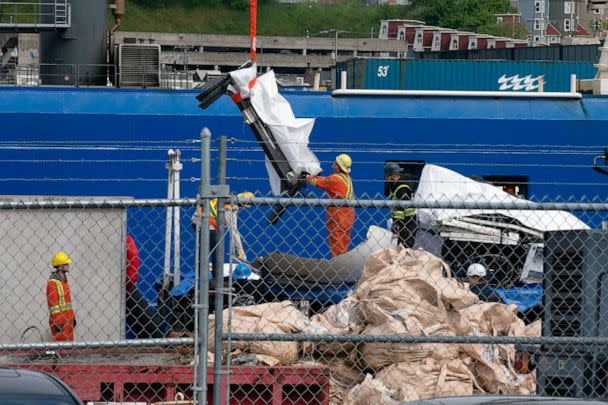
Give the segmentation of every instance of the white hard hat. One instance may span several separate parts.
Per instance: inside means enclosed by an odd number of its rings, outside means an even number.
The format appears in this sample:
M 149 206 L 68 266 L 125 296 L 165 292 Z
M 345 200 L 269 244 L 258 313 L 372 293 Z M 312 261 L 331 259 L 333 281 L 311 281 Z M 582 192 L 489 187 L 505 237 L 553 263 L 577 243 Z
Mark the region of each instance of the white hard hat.
M 483 265 L 478 263 L 474 263 L 469 266 L 467 270 L 467 277 L 476 276 L 481 277 L 485 277 L 486 275 L 486 269 Z

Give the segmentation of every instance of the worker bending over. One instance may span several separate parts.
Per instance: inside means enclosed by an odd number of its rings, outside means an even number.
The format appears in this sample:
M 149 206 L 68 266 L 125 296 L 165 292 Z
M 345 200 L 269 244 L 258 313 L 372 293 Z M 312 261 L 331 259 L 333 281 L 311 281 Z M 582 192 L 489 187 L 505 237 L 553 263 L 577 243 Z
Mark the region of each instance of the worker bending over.
M 72 307 L 72 300 L 67 278 L 67 273 L 72 261 L 65 252 L 59 252 L 53 256 L 51 263 L 54 269 L 48 281 L 46 291 L 47 302 L 50 314 L 49 319 L 49 323 L 54 341 L 74 341 L 74 328 L 76 324 L 75 316 Z
M 337 156 L 332 166 L 334 173 L 326 177 L 318 176 L 306 176 L 306 181 L 311 185 L 325 190 L 330 199 L 354 199 L 355 197 L 352 181 L 349 175 L 351 170 L 352 160 L 347 154 L 342 154 Z M 355 217 L 354 207 L 328 207 L 326 213 L 326 224 L 328 235 L 328 242 L 332 258 L 344 253 L 348 251 L 352 229 Z
M 397 238 L 399 244 L 406 248 L 413 248 L 415 241 L 418 224 L 415 208 L 411 207 L 406 208 L 401 206 L 392 208 L 391 216 L 392 220 L 391 231 Z M 389 182 L 391 189 L 390 198 L 394 201 L 408 201 L 412 199 L 412 189 L 410 185 L 402 179 L 402 174 L 403 170 L 398 163 L 390 162 L 384 166 L 384 174 L 385 180 Z
M 247 257 L 242 242 L 241 236 L 238 229 L 238 214 L 239 208 L 247 208 L 251 205 L 239 204 L 232 205 L 227 202 L 224 207 L 225 211 L 224 217 L 225 221 L 225 226 L 230 234 L 231 242 L 235 247 L 238 259 L 242 261 L 247 261 Z M 216 229 L 217 231 L 218 199 L 213 199 L 210 203 L 210 245 L 209 249 L 210 253 L 213 252 L 217 244 Z M 199 207 L 196 213 L 192 216 L 192 221 L 193 226 L 196 230 L 196 224 L 200 224 L 201 219 L 202 207 Z M 243 199 L 254 198 L 254 194 L 250 192 L 244 192 L 237 195 L 238 199 Z

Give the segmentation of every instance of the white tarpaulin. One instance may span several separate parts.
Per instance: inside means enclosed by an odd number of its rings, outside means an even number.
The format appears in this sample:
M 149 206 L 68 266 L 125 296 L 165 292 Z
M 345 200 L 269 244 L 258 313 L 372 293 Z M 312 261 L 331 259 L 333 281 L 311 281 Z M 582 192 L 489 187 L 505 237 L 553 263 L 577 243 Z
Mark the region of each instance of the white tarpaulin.
M 249 90 L 249 83 L 255 75 L 255 66 L 238 70 L 230 73 L 242 97 L 249 97 L 254 108 L 260 118 L 270 129 L 278 145 L 295 173 L 307 172 L 314 176 L 321 172 L 320 163 L 316 156 L 308 147 L 309 139 L 315 120 L 310 118 L 296 118 L 287 100 L 279 94 L 274 72 L 270 71 L 258 77 L 253 87 Z M 279 177 L 266 157 L 266 165 L 273 194 L 277 195 L 281 194 Z
M 421 174 L 418 187 L 413 201 L 464 202 L 470 203 L 475 202 L 505 203 L 516 202 L 520 203 L 524 202 L 533 203 L 513 196 L 493 185 L 473 180 L 446 168 L 434 165 L 426 165 Z M 590 229 L 587 225 L 576 217 L 568 212 L 556 210 L 551 211 L 543 210 L 514 210 L 480 209 L 442 209 L 418 209 L 418 219 L 423 228 L 428 228 L 432 226 L 438 221 L 443 221 L 449 219 L 484 214 L 501 214 L 515 219 L 525 226 L 540 231 L 573 230 Z

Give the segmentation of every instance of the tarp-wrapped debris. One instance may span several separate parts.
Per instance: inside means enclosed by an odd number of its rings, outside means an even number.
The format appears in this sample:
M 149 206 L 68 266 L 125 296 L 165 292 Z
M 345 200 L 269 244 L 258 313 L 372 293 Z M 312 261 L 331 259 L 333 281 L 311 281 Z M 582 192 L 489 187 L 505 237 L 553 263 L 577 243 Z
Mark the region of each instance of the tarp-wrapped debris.
M 289 302 L 275 303 L 233 308 L 231 332 L 249 333 L 316 334 L 383 336 L 537 336 L 541 329 L 540 321 L 527 326 L 517 316 L 517 306 L 482 302 L 470 291 L 468 285 L 453 278 L 449 266 L 441 259 L 425 251 L 399 248 L 377 250 L 368 259 L 355 290 L 344 300 L 309 319 Z M 515 369 L 517 354 L 513 344 L 391 343 L 369 341 L 363 342 L 321 342 L 300 344 L 295 342 L 232 342 L 237 355 L 258 355 L 260 364 L 288 364 L 311 359 L 328 366 L 331 376 L 330 404 L 394 404 L 398 401 L 488 393 L 497 394 L 531 394 L 535 393 L 536 377 L 534 373 L 522 373 Z

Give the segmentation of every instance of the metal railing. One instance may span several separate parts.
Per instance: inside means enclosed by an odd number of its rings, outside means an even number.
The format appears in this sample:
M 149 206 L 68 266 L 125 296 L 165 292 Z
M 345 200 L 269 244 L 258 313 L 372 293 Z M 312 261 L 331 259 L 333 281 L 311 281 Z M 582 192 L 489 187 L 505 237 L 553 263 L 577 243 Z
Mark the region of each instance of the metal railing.
M 136 82 L 120 84 L 120 73 L 113 64 L 43 64 L 23 65 L 9 63 L 0 68 L 0 85 L 9 86 L 33 86 L 56 85 L 80 87 L 93 86 L 112 86 L 152 88 L 159 87 L 165 89 L 186 90 L 195 88 L 198 82 L 193 81 L 193 72 L 180 72 L 160 71 L 160 77 L 157 69 L 147 71 L 142 69 Z
M 71 5 L 68 0 L 40 1 L 26 1 L 22 2 L 14 1 L 4 1 L 0 0 L 0 30 L 5 29 L 15 30 L 16 29 L 28 29 L 39 30 L 69 28 L 71 25 Z
M 113 65 L 107 64 L 61 64 L 44 63 L 29 65 L 7 64 L 0 70 L 0 85 L 29 86 L 37 86 L 45 84 L 52 85 L 60 85 L 80 87 L 85 86 L 107 86 L 109 83 L 116 82 L 116 71 Z

